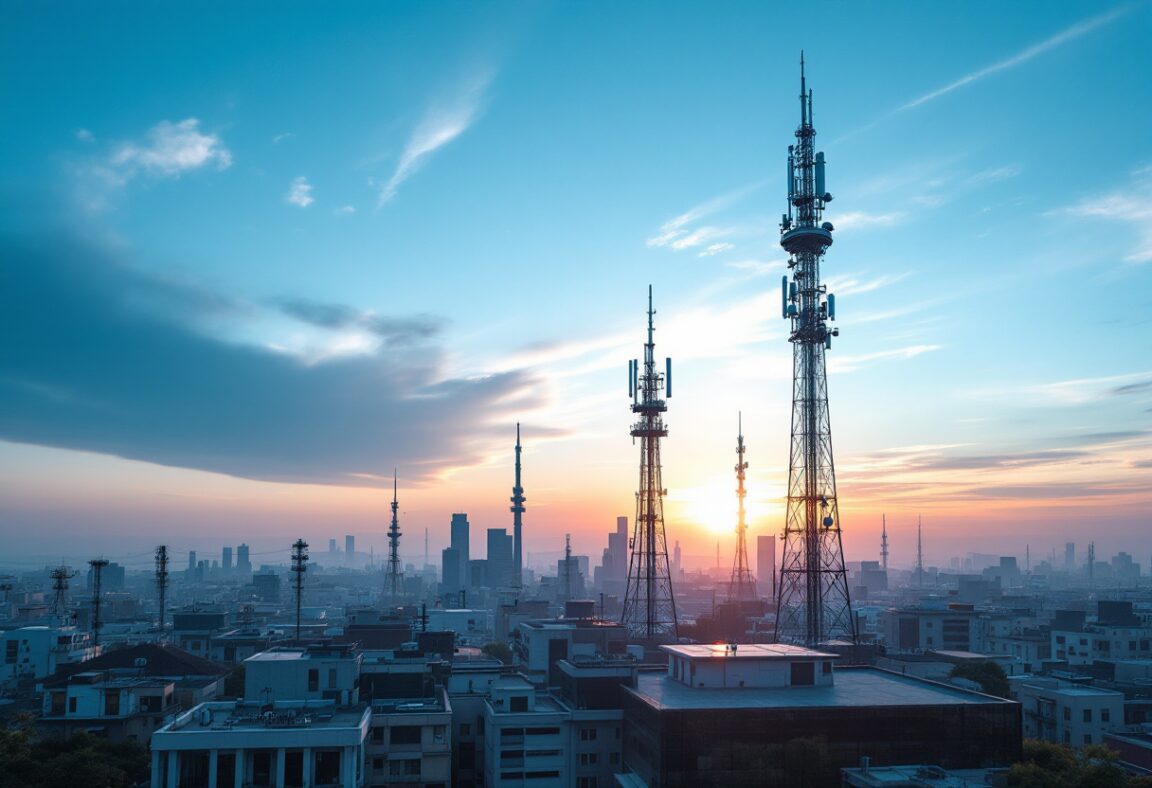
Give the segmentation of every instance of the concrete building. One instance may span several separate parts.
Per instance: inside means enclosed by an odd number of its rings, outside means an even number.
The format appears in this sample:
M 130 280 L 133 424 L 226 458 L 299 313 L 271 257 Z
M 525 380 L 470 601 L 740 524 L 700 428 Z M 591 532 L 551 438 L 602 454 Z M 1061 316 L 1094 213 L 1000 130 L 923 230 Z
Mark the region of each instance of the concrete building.
M 493 682 L 485 708 L 485 732 L 484 736 L 485 758 L 485 786 L 496 788 L 507 786 L 556 786 L 574 784 L 568 768 L 569 738 L 567 710 L 553 698 L 536 690 L 531 683 L 519 676 L 503 676 Z
M 335 786 L 357 788 L 365 785 L 364 755 L 372 714 L 368 707 L 339 708 L 332 702 L 314 701 L 277 702 L 266 704 L 238 701 L 204 703 L 186 712 L 154 732 L 151 741 L 152 761 L 151 788 L 182 788 L 189 785 L 210 788 L 234 788 L 295 785 L 304 787 Z
M 302 647 L 277 647 L 245 659 L 245 701 L 304 701 L 327 700 L 342 706 L 356 705 L 359 701 L 358 685 L 362 656 L 346 644 Z
M 0 633 L 0 652 L 3 656 L 0 665 L 0 683 L 22 677 L 40 679 L 51 675 L 66 665 L 81 663 L 96 656 L 96 650 L 91 644 L 89 632 L 70 627 L 29 626 Z
M 1010 678 L 1011 691 L 1022 707 L 1024 736 L 1078 748 L 1089 744 L 1103 744 L 1105 734 L 1125 730 L 1123 693 L 1110 690 L 1062 682 L 1054 678 L 1025 676 Z
M 514 545 L 513 538 L 505 528 L 489 528 L 487 532 L 487 572 L 486 585 L 492 588 L 504 588 L 509 587 L 513 584 Z
M 916 651 L 937 650 L 972 651 L 979 638 L 979 617 L 971 604 L 954 603 L 945 608 L 931 608 L 915 607 L 887 610 L 879 618 L 878 624 L 885 644 L 889 651 Z
M 429 788 L 445 788 L 452 783 L 452 709 L 445 690 L 439 687 L 431 697 L 395 699 L 372 699 L 371 704 L 371 722 L 366 754 L 366 785 L 389 786 L 411 782 Z
M 666 671 L 639 674 L 635 688 L 624 688 L 624 765 L 649 787 L 683 785 L 782 784 L 785 776 L 808 779 L 812 785 L 837 784 L 839 768 L 857 766 L 865 756 L 878 766 L 930 761 L 946 768 L 979 768 L 1005 766 L 1019 759 L 1022 747 L 1019 704 L 981 694 L 866 667 L 832 668 L 837 655 L 790 646 L 760 645 L 662 646 L 670 660 Z
M 518 636 L 513 642 L 514 657 L 523 671 L 534 681 L 544 686 L 558 687 L 561 683 L 561 671 L 558 664 L 560 660 L 571 659 L 578 656 L 593 657 L 598 654 L 609 655 L 626 653 L 627 629 L 618 623 L 591 618 L 564 618 L 521 623 Z
M 113 741 L 131 740 L 145 742 L 164 717 L 179 709 L 175 699 L 175 683 L 169 680 L 132 676 L 119 676 L 111 672 L 87 671 L 71 675 L 63 686 L 57 686 L 43 695 L 42 717 L 37 721 L 40 727 L 51 734 L 66 737 L 81 731 L 95 733 Z

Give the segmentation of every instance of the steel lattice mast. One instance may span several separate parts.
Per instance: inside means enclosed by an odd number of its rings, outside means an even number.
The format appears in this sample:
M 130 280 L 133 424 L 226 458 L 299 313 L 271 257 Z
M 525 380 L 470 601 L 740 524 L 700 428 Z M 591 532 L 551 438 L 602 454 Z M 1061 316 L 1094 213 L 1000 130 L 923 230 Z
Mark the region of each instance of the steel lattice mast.
M 739 603 L 757 601 L 755 582 L 748 564 L 746 542 L 745 481 L 748 464 L 745 460 L 745 446 L 742 431 L 742 416 L 738 421 L 739 426 L 737 448 L 738 462 L 735 468 L 738 485 L 736 490 L 738 499 L 737 526 L 737 548 L 729 588 L 729 601 Z
M 838 331 L 827 324 L 835 318 L 835 300 L 820 279 L 820 261 L 832 241 L 832 224 L 820 221 L 825 204 L 833 198 L 825 190 L 824 153 L 815 151 L 811 92 L 807 89 L 801 55 L 801 122 L 795 133 L 796 145 L 789 146 L 788 169 L 789 209 L 781 221 L 781 245 L 789 255 L 788 266 L 793 273 L 782 280 L 782 316 L 791 323 L 789 341 L 794 345 L 793 407 L 787 508 L 783 552 L 777 596 L 777 641 L 813 646 L 834 639 L 856 640 L 855 620 L 852 612 L 843 557 L 829 417 L 825 355 Z
M 512 504 L 510 511 L 514 514 L 513 523 L 513 586 L 518 589 L 522 587 L 523 581 L 522 524 L 522 518 L 525 511 L 524 504 L 526 500 L 521 478 L 521 455 L 520 424 L 517 422 L 517 427 L 515 451 L 515 481 L 510 500 Z
M 641 439 L 641 459 L 637 506 L 622 621 L 630 637 L 649 641 L 674 640 L 678 637 L 678 627 L 666 543 L 663 512 L 663 499 L 667 491 L 663 488 L 659 441 L 668 434 L 662 418 L 667 406 L 659 394 L 671 395 L 671 359 L 666 359 L 665 373 L 658 372 L 654 358 L 654 311 L 652 307 L 652 289 L 650 285 L 649 292 L 647 340 L 644 346 L 643 372 L 634 358 L 629 364 L 629 393 L 633 400 L 632 411 L 639 417 L 630 430 L 633 439 Z
M 394 469 L 394 493 L 391 505 L 392 516 L 388 534 L 389 544 L 389 555 L 386 575 L 390 598 L 392 602 L 398 601 L 402 592 L 402 580 L 403 576 L 400 559 L 398 553 L 399 539 L 402 534 L 399 529 L 398 518 L 397 475 Z

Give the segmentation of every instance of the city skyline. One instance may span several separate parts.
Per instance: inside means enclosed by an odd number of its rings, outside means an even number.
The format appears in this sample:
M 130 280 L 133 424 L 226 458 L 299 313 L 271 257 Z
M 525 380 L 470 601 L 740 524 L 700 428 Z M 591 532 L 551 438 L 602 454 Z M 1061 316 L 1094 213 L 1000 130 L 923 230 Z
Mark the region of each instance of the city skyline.
M 747 442 L 749 538 L 783 529 L 791 364 L 777 293 L 785 262 L 775 227 L 784 206 L 784 157 L 794 130 L 799 51 L 780 29 L 801 23 L 794 9 L 733 5 L 730 15 L 688 4 L 621 8 L 416 6 L 334 14 L 299 38 L 302 23 L 238 9 L 189 17 L 190 6 L 136 11 L 155 36 L 94 10 L 53 7 L 12 13 L 4 41 L 6 127 L 0 332 L 16 339 L 0 351 L 0 532 L 16 556 L 135 555 L 161 542 L 208 555 L 222 544 L 250 543 L 254 554 L 350 533 L 380 556 L 386 536 L 392 468 L 398 468 L 405 562 L 420 563 L 429 528 L 432 563 L 446 545 L 451 512 L 468 512 L 478 546 L 487 528 L 508 528 L 515 423 L 523 422 L 526 554 L 561 553 L 569 531 L 576 551 L 598 558 L 617 515 L 633 516 L 637 451 L 628 438 L 627 360 L 638 356 L 647 285 L 654 286 L 659 351 L 678 360 L 663 459 L 669 541 L 683 542 L 686 557 L 710 555 L 718 538 L 730 565 L 737 518 L 730 456 L 740 410 Z M 894 568 L 914 564 L 916 517 L 924 515 L 926 559 L 997 550 L 1043 558 L 1066 541 L 1098 543 L 1098 558 L 1138 548 L 1152 512 L 1151 347 L 1152 151 L 1148 143 L 1151 5 L 1033 4 L 885 15 L 838 5 L 805 48 L 820 137 L 829 158 L 837 241 L 824 268 L 843 329 L 828 358 L 846 560 L 877 560 L 885 512 Z

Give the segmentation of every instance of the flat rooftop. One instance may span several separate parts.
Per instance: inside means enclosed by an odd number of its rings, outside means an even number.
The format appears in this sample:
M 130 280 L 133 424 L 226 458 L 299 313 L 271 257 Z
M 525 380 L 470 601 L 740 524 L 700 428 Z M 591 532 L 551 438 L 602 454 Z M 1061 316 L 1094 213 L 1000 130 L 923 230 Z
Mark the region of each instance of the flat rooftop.
M 333 706 L 308 706 L 300 704 L 285 706 L 278 704 L 269 711 L 262 711 L 262 705 L 255 703 L 229 702 L 206 702 L 181 715 L 160 730 L 184 733 L 204 731 L 285 729 L 306 730 L 359 727 L 366 712 L 366 707 L 340 708 Z
M 664 651 L 677 656 L 690 659 L 762 660 L 829 659 L 837 659 L 839 654 L 822 652 L 798 646 L 782 644 L 740 644 L 735 646 L 727 644 L 694 644 L 692 645 L 664 645 L 659 648 Z
M 659 710 L 705 709 L 887 707 L 967 704 L 976 705 L 1009 704 L 1013 702 L 946 685 L 930 682 L 875 668 L 854 667 L 836 669 L 832 686 L 767 688 L 693 688 L 671 679 L 664 674 L 639 674 L 636 688 L 624 688 Z

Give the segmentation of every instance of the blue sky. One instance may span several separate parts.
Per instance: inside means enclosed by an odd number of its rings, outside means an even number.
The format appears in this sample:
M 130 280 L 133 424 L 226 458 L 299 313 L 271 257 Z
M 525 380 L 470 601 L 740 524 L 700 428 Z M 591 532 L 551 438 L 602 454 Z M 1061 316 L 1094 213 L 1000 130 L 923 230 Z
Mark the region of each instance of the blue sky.
M 62 537 L 86 551 L 114 536 L 146 546 L 160 537 L 207 554 L 221 540 L 277 544 L 350 532 L 381 544 L 387 509 L 378 481 L 399 466 L 410 534 L 429 527 L 434 550 L 445 538 L 450 510 L 467 509 L 479 527 L 504 526 L 513 424 L 524 421 L 531 553 L 557 550 L 570 530 L 580 550 L 598 554 L 614 514 L 630 513 L 636 474 L 622 370 L 641 350 L 646 286 L 656 288 L 658 354 L 674 356 L 677 380 L 665 453 L 670 529 L 692 555 L 729 536 L 736 411 L 745 412 L 754 531 L 780 527 L 791 355 L 777 313 L 784 158 L 797 121 L 798 51 L 805 49 L 820 149 L 827 151 L 836 237 L 823 269 L 837 297 L 842 336 L 830 355 L 832 414 L 849 560 L 873 557 L 882 511 L 899 539 L 923 512 L 938 560 L 968 550 L 1047 550 L 1091 527 L 1103 550 L 1130 548 L 1148 522 L 1152 372 L 1152 52 L 1152 3 L 848 3 L 791 6 L 759 3 L 295 4 L 9 4 L 0 14 L 2 257 L 0 383 L 0 532 L 32 555 L 54 550 Z

